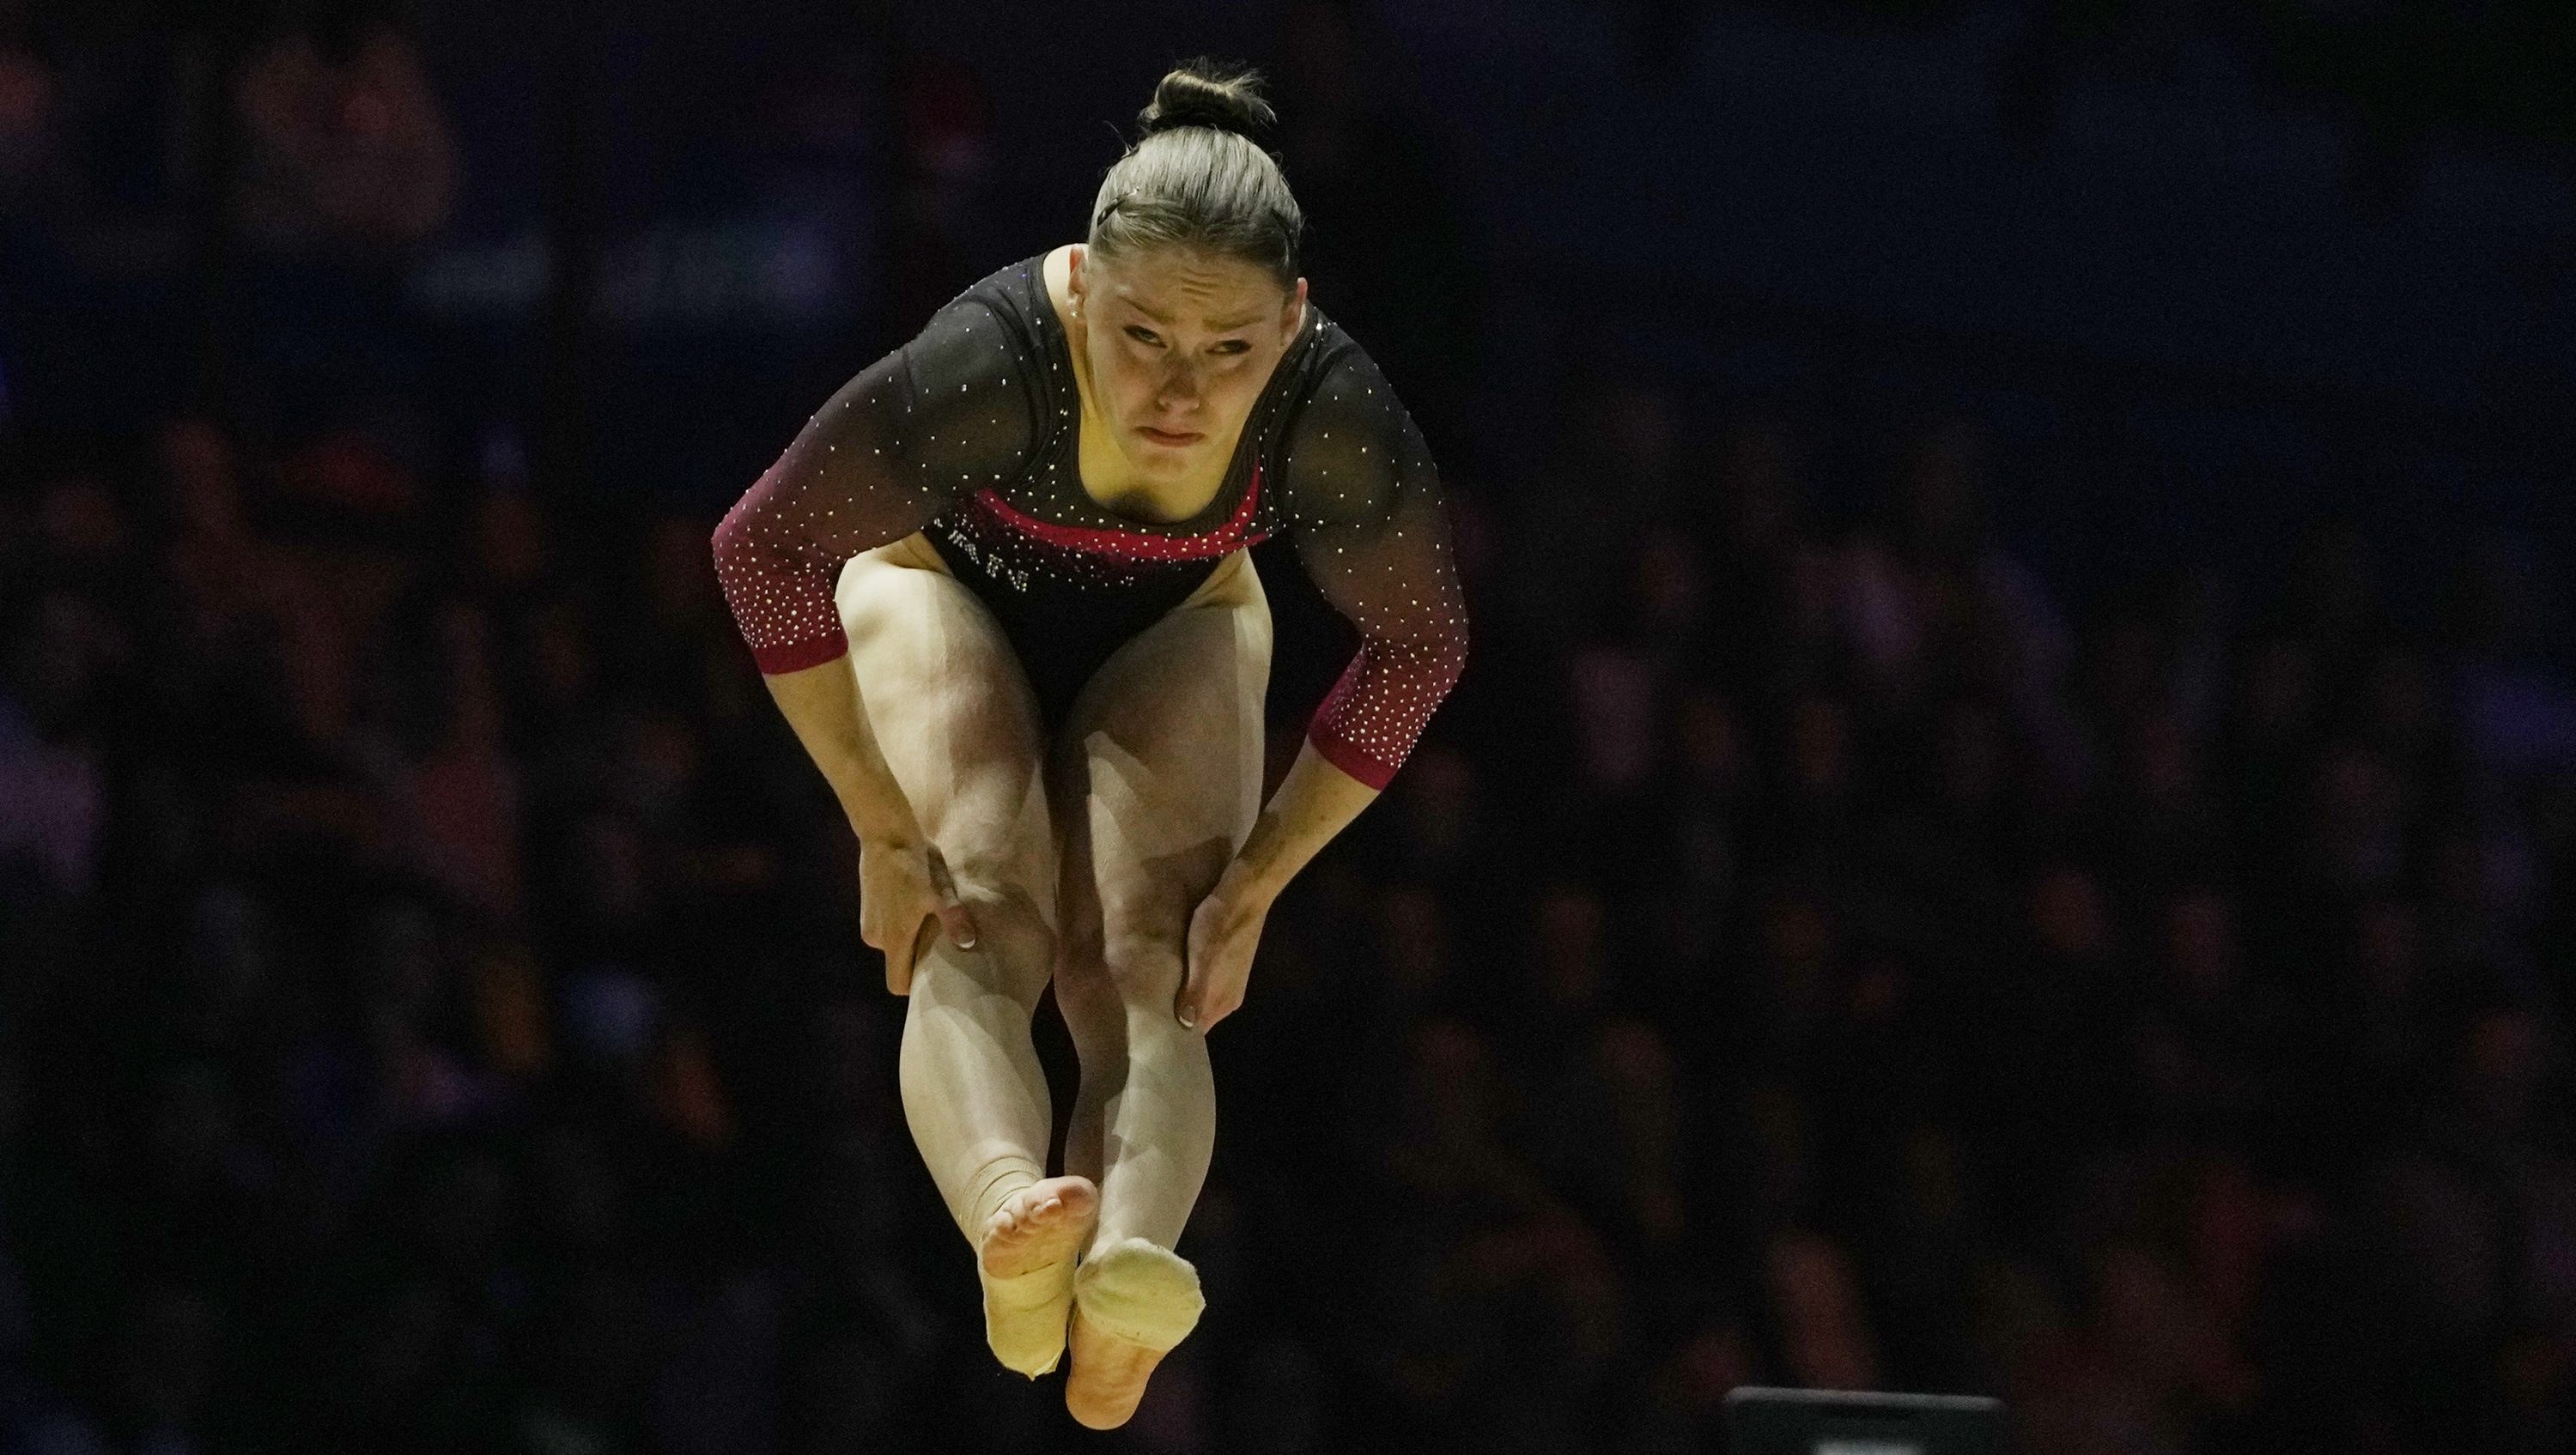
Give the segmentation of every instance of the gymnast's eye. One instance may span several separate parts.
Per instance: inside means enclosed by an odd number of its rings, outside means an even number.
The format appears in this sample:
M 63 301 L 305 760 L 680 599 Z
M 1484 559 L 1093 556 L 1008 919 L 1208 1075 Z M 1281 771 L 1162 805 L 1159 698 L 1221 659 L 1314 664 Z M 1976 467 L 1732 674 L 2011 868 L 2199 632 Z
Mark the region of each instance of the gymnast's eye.
M 1242 339 L 1228 339 L 1219 342 L 1212 351 L 1221 354 L 1239 354 L 1249 350 L 1249 342 Z
M 1162 342 L 1158 336 L 1150 330 L 1138 325 L 1131 325 L 1126 326 L 1126 333 L 1140 342 L 1152 346 L 1160 346 Z

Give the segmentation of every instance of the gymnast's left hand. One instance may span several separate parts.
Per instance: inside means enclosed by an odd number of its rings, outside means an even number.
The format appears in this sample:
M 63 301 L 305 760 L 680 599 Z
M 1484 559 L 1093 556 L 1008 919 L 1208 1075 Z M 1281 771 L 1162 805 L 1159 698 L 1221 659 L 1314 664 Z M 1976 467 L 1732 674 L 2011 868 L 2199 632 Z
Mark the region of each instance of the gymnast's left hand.
M 1188 930 L 1186 975 L 1174 1009 L 1180 1024 L 1204 1034 L 1242 1004 L 1260 933 L 1270 904 L 1269 896 L 1240 891 L 1223 882 L 1193 910 Z

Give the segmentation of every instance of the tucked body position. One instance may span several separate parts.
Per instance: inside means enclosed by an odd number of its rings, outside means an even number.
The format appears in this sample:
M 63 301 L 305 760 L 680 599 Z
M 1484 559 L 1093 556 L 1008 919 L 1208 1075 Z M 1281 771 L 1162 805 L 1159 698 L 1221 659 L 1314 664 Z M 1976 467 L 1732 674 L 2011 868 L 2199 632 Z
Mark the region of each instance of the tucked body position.
M 1157 1361 L 1192 1330 L 1204 1306 L 1195 1269 L 1174 1251 L 1211 1161 L 1215 1098 L 1206 1034 L 1241 1003 L 1266 911 L 1287 882 L 1389 782 L 1463 667 L 1469 635 L 1437 473 L 1412 421 L 1370 358 L 1311 302 L 1297 264 L 1302 217 L 1274 159 L 1255 138 L 1272 118 L 1252 79 L 1196 61 L 1165 76 L 1094 202 L 1087 239 L 999 269 L 944 306 L 915 337 L 837 390 L 724 518 L 713 539 L 719 581 L 773 697 L 839 798 L 861 843 L 862 939 L 883 953 L 889 990 L 908 997 L 899 1072 L 908 1125 L 975 1259 L 991 1349 L 1003 1364 L 1034 1379 L 1069 1354 L 1067 1408 L 1095 1429 L 1127 1421 Z M 1262 803 L 1271 617 L 1248 548 L 1278 533 L 1361 638 L 1356 656 L 1312 717 L 1295 763 Z M 1061 1174 L 1047 1175 L 1052 1109 L 1030 1022 L 1050 979 L 1081 1062 Z

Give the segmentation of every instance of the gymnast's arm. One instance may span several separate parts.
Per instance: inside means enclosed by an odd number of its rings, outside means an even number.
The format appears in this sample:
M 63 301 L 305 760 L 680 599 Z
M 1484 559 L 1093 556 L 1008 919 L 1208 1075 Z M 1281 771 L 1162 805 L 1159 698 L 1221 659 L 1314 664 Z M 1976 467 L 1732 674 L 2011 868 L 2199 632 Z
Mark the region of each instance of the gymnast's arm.
M 941 310 L 914 340 L 867 367 L 832 396 L 726 515 L 711 540 L 719 582 L 773 699 L 830 785 L 863 845 L 920 850 L 924 836 L 858 706 L 834 593 L 840 569 L 853 556 L 921 530 L 966 485 L 1018 469 L 1033 448 L 1035 412 L 1022 354 L 988 306 L 962 297 Z
M 1289 771 L 1257 819 L 1254 828 L 1222 876 L 1218 892 L 1246 897 L 1267 906 L 1307 863 L 1379 796 L 1379 791 L 1333 765 L 1310 741 L 1303 743 Z
M 1302 562 L 1328 601 L 1360 630 L 1359 651 L 1311 721 L 1297 759 L 1226 871 L 1223 887 L 1266 904 L 1385 787 L 1464 668 L 1469 628 L 1437 473 L 1418 431 L 1373 363 L 1355 348 L 1326 375 L 1292 429 L 1284 473 L 1292 533 Z

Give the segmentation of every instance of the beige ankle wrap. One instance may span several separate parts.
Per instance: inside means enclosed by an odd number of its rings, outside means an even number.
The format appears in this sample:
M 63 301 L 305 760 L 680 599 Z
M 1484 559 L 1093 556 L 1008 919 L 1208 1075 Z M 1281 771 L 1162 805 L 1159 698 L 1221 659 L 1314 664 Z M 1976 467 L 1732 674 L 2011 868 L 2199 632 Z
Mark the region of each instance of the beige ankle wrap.
M 1105 1247 L 1096 1247 L 1080 1266 L 1074 1278 L 1074 1296 L 1089 1327 L 1123 1341 L 1161 1352 L 1173 1348 L 1191 1332 L 1205 1308 L 1195 1267 L 1171 1251 L 1140 1238 L 1126 1238 Z
M 979 1260 L 978 1275 L 982 1286 L 988 1346 L 1003 1366 L 1033 1379 L 1054 1370 L 1062 1354 L 1071 1301 L 1072 1267 L 1069 1259 L 1022 1273 L 998 1277 L 984 1271 Z

